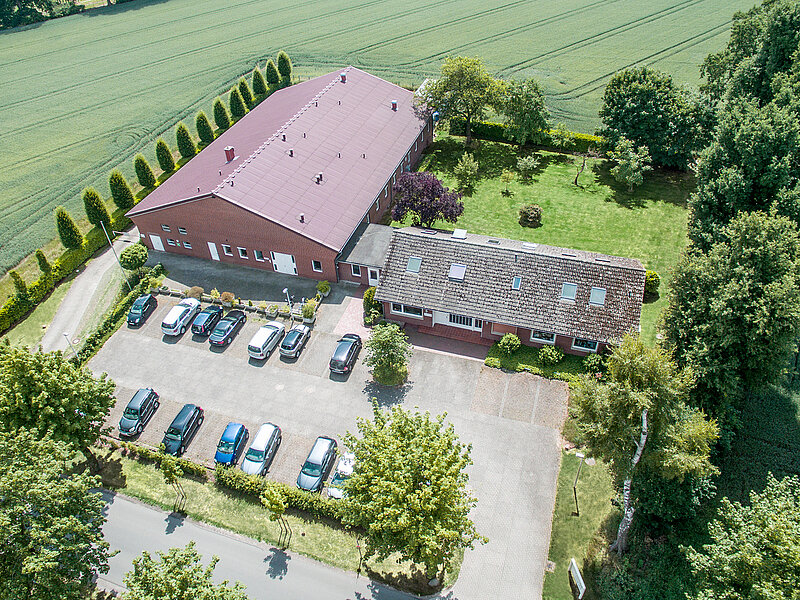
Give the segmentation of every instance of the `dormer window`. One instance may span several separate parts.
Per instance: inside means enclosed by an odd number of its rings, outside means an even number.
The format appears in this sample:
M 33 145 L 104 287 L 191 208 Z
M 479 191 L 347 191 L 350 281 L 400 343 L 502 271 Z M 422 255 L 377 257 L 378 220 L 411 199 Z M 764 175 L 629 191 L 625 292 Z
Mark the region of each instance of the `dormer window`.
M 589 301 L 590 305 L 598 306 L 602 306 L 605 304 L 606 290 L 605 288 L 593 287 L 592 286 Z
M 515 276 L 512 281 L 512 290 L 520 290 L 521 286 L 522 279 L 521 276 Z
M 419 273 L 420 268 L 422 259 L 418 257 L 410 257 L 408 260 L 407 267 L 406 271 L 412 273 Z
M 567 300 L 574 301 L 576 297 L 577 289 L 577 284 L 571 283 L 563 283 L 562 287 L 561 296 L 561 300 Z

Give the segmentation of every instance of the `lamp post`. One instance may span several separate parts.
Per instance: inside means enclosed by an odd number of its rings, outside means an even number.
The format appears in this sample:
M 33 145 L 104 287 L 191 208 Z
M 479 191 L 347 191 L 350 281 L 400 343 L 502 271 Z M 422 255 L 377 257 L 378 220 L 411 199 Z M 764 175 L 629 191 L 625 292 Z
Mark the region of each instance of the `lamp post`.
M 289 295 L 288 288 L 284 288 L 283 291 L 284 294 L 286 294 L 287 302 L 287 303 L 291 310 L 292 303 Z
M 133 291 L 124 269 L 121 264 L 118 256 L 107 231 L 104 222 L 100 221 L 102 228 L 118 264 L 123 273 L 123 277 L 131 292 Z
M 579 467 L 577 472 L 573 486 L 574 497 L 576 506 L 576 516 L 579 517 L 579 511 L 577 495 L 577 486 L 578 480 L 584 460 L 585 456 L 583 453 L 576 453 L 576 457 L 580 459 Z
M 75 355 L 75 357 L 79 359 L 79 356 L 69 337 L 68 333 L 64 332 L 63 335 L 65 338 L 69 346 L 72 350 Z

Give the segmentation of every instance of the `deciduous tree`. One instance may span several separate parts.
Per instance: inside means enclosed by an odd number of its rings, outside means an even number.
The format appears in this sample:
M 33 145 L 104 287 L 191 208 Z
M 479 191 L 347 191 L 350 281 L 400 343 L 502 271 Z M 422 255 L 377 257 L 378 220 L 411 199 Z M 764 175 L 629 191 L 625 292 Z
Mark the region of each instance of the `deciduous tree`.
M 522 81 L 510 81 L 503 88 L 497 103 L 496 110 L 506 118 L 505 136 L 521 145 L 528 143 L 540 144 L 547 139 L 548 123 L 548 114 L 544 102 L 544 97 L 539 84 L 535 79 L 529 79 Z
M 10 28 L 41 21 L 45 18 L 53 15 L 56 3 L 52 0 L 3 0 L 0 4 L 0 29 Z
M 213 108 L 215 124 L 219 129 L 224 130 L 228 129 L 232 123 L 228 111 L 220 98 L 219 97 L 215 100 Z
M 445 424 L 445 414 L 434 418 L 428 413 L 412 413 L 398 406 L 386 413 L 373 402 L 373 419 L 357 418 L 357 434 L 348 433 L 345 437 L 345 445 L 355 453 L 356 469 L 346 483 L 345 518 L 349 523 L 365 530 L 367 555 L 385 558 L 396 552 L 404 559 L 423 565 L 430 578 L 447 569 L 457 552 L 487 541 L 478 531 L 468 515 L 477 502 L 467 488 L 468 476 L 464 469 L 471 464 L 471 446 L 460 442 L 451 423 Z
M 142 243 L 136 243 L 130 245 L 121 252 L 119 257 L 120 263 L 125 269 L 135 271 L 141 268 L 146 264 L 148 257 L 148 249 Z
M 108 230 L 111 221 L 111 217 L 105 204 L 102 198 L 94 188 L 90 187 L 84 189 L 82 196 L 86 215 L 89 222 L 94 225 L 99 227 L 103 222 Z
M 134 195 L 124 176 L 119 170 L 115 169 L 109 174 L 109 186 L 112 198 L 117 206 L 121 209 L 126 211 L 134 206 Z
M 199 111 L 196 117 L 196 129 L 198 133 L 198 136 L 202 143 L 207 146 L 213 142 L 215 138 L 213 129 L 207 117 L 203 111 Z
M 609 152 L 609 157 L 617 164 L 611 169 L 611 173 L 617 181 L 628 186 L 628 191 L 632 192 L 635 186 L 642 185 L 644 178 L 644 173 L 651 170 L 649 153 L 646 147 L 635 148 L 633 142 L 624 137 L 620 137 L 613 151 Z
M 60 240 L 63 246 L 68 249 L 75 249 L 80 248 L 83 244 L 84 238 L 70 214 L 64 206 L 58 206 L 55 211 L 55 220 Z
M 395 324 L 375 325 L 365 344 L 366 355 L 364 359 L 364 364 L 372 369 L 376 382 L 392 385 L 402 383 L 407 375 L 407 364 L 412 352 L 412 348 L 405 333 Z
M 197 148 L 187 127 L 183 122 L 179 122 L 176 128 L 176 141 L 179 152 L 183 158 L 191 158 L 195 156 L 197 152 Z
M 234 86 L 231 90 L 229 99 L 230 111 L 233 120 L 238 120 L 245 116 L 247 109 L 244 102 L 238 87 Z
M 138 181 L 141 186 L 146 189 L 152 187 L 156 184 L 156 179 L 152 169 L 147 160 L 142 154 L 138 154 L 134 160 L 134 166 Z
M 479 165 L 477 161 L 470 152 L 464 152 L 453 169 L 453 174 L 458 184 L 458 189 L 463 192 L 468 193 L 472 192 L 479 179 Z
M 395 203 L 392 209 L 392 218 L 397 221 L 401 221 L 410 216 L 414 225 L 430 227 L 438 220 L 455 223 L 464 210 L 464 206 L 459 193 L 450 191 L 431 172 L 408 172 L 400 175 L 393 188 L 395 196 Z
M 161 138 L 159 138 L 156 144 L 156 156 L 160 167 L 165 173 L 169 173 L 175 170 L 176 165 L 171 150 L 166 142 Z
M 291 84 L 292 70 L 293 68 L 292 63 L 288 55 L 285 51 L 281 50 L 277 56 L 277 70 L 280 76 L 282 85 L 286 85 Z

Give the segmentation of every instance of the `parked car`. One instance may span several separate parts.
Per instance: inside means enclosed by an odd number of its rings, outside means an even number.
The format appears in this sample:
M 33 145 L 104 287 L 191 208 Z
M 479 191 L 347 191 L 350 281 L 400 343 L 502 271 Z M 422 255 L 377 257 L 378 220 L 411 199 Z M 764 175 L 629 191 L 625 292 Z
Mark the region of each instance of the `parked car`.
M 209 337 L 209 344 L 217 346 L 223 346 L 229 344 L 247 320 L 245 313 L 240 310 L 231 310 L 218 322 Z
M 176 336 L 184 333 L 192 320 L 200 310 L 200 303 L 197 299 L 191 298 L 187 298 L 182 300 L 174 307 L 169 312 L 162 322 L 161 326 L 162 332 L 166 335 Z
M 330 372 L 343 374 L 351 371 L 362 347 L 361 337 L 356 334 L 348 333 L 338 340 L 337 345 L 329 364 Z
M 333 475 L 328 486 L 327 493 L 329 497 L 336 499 L 342 499 L 346 494 L 343 489 L 344 484 L 349 477 L 353 474 L 355 463 L 355 455 L 352 453 L 346 453 L 339 458 Z
M 269 357 L 271 353 L 285 335 L 285 329 L 283 323 L 276 321 L 271 321 L 259 328 L 250 341 L 248 345 L 248 352 L 250 356 L 256 359 L 265 359 Z
M 185 404 L 173 421 L 165 433 L 162 443 L 164 444 L 166 453 L 177 456 L 181 456 L 201 425 L 204 419 L 203 409 L 193 404 Z
M 249 433 L 245 426 L 239 423 L 229 422 L 218 443 L 215 455 L 215 462 L 220 464 L 229 465 L 235 465 L 249 437 Z
M 140 434 L 160 404 L 159 399 L 159 395 L 151 388 L 142 388 L 137 391 L 128 403 L 119 422 L 118 428 L 120 436 L 132 436 Z
M 222 316 L 223 311 L 222 307 L 215 305 L 210 305 L 201 311 L 194 319 L 191 326 L 192 333 L 197 335 L 208 336 L 214 328 Z
M 310 328 L 302 324 L 295 324 L 285 336 L 279 350 L 281 355 L 290 358 L 296 358 L 299 354 L 310 336 Z
M 282 434 L 281 430 L 278 426 L 271 423 L 264 423 L 260 427 L 253 440 L 252 444 L 245 454 L 241 464 L 241 470 L 248 474 L 255 474 L 260 475 L 264 474 L 271 464 L 273 459 L 282 440 Z
M 315 492 L 320 490 L 336 456 L 337 442 L 333 439 L 328 437 L 320 436 L 317 439 L 302 468 L 297 480 L 297 484 L 298 488 L 307 491 Z
M 133 326 L 138 326 L 144 323 L 148 316 L 156 308 L 157 304 L 156 298 L 151 294 L 147 294 L 138 297 L 131 306 L 127 318 L 128 325 Z

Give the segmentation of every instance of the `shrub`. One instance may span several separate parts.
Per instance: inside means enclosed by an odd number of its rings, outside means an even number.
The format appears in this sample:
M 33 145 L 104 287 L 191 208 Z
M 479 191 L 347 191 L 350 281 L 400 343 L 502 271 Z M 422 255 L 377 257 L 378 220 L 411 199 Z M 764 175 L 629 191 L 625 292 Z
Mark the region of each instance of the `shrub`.
M 653 295 L 657 294 L 660 284 L 660 277 L 658 273 L 651 270 L 647 270 L 645 278 L 645 294 Z
M 269 59 L 265 67 L 265 76 L 267 83 L 271 86 L 277 86 L 280 82 L 280 75 L 276 66 L 272 59 Z
M 38 248 L 35 254 L 41 273 L 48 275 L 52 272 L 52 267 L 43 251 Z
M 303 305 L 302 310 L 302 314 L 303 318 L 307 319 L 311 319 L 314 315 L 316 311 L 317 305 L 316 301 L 312 299 L 308 299 Z
M 498 348 L 508 356 L 510 356 L 516 352 L 521 346 L 521 340 L 517 335 L 510 333 L 506 333 L 498 343 Z
M 195 144 L 187 127 L 183 122 L 179 122 L 176 128 L 176 141 L 179 152 L 183 158 L 190 158 L 196 155 L 197 149 Z
M 133 193 L 125 178 L 121 172 L 115 169 L 109 174 L 109 186 L 112 198 L 115 204 L 121 209 L 126 211 L 133 207 L 135 202 Z
M 365 314 L 369 314 L 374 310 L 378 310 L 382 308 L 382 304 L 374 299 L 376 288 L 373 286 L 368 288 L 364 293 L 363 298 L 363 308 Z
M 562 124 L 555 129 L 549 131 L 542 145 L 549 145 L 564 148 L 560 145 L 562 140 L 566 137 L 573 150 L 577 152 L 586 152 L 593 148 L 601 147 L 605 140 L 601 137 L 566 130 Z M 473 121 L 471 125 L 471 131 L 473 138 L 508 143 L 505 125 L 500 123 L 482 122 Z M 449 120 L 449 131 L 451 135 L 465 136 L 465 120 L 461 117 L 455 117 Z
M 133 442 L 120 442 L 120 446 L 127 450 L 130 458 L 134 458 L 146 462 L 152 462 L 158 467 L 165 456 L 164 453 Z M 208 480 L 208 471 L 205 466 L 193 462 L 183 457 L 179 457 L 174 459 L 184 473 L 199 479 L 204 480 Z
M 59 237 L 63 246 L 68 249 L 78 249 L 84 244 L 84 238 L 68 211 L 62 206 L 56 207 L 55 216 Z
M 199 286 L 191 286 L 186 293 L 187 297 L 191 298 L 200 299 L 204 293 L 204 289 Z
M 142 243 L 136 243 L 129 246 L 122 251 L 119 257 L 120 264 L 126 269 L 133 271 L 136 271 L 144 266 L 148 258 L 148 250 Z
M 148 188 L 153 187 L 156 183 L 156 178 L 147 160 L 142 154 L 138 154 L 134 160 L 134 166 L 139 184 L 144 188 Z
M 527 205 L 522 207 L 519 212 L 519 224 L 524 227 L 538 228 L 542 226 L 542 208 L 537 204 L 530 205 Z
M 605 372 L 605 362 L 602 355 L 595 353 L 586 356 L 583 360 L 583 365 L 586 371 L 592 373 Z
M 267 94 L 267 89 L 266 82 L 262 73 L 260 69 L 256 66 L 252 74 L 252 87 L 253 93 L 257 96 L 263 96 Z
M 161 138 L 159 138 L 156 144 L 156 156 L 160 167 L 166 174 L 175 170 L 175 162 L 171 150 L 165 141 Z
M 292 66 L 291 60 L 285 51 L 281 50 L 277 56 L 277 69 L 281 78 L 281 82 L 285 85 L 291 84 Z
M 91 224 L 99 227 L 101 223 L 110 224 L 111 217 L 105 204 L 102 198 L 94 188 L 90 187 L 83 190 L 83 198 L 84 206 L 87 218 Z
M 316 289 L 319 294 L 325 294 L 330 292 L 331 288 L 329 281 L 324 280 L 317 283 Z
M 535 154 L 528 155 L 519 157 L 517 161 L 517 169 L 523 182 L 528 182 L 532 180 L 533 175 L 540 164 L 539 156 Z
M 213 106 L 213 110 L 215 123 L 219 129 L 225 130 L 231 126 L 231 120 L 228 111 L 219 96 L 215 101 Z
M 222 302 L 225 302 L 232 303 L 235 298 L 234 294 L 226 291 L 227 292 L 222 292 L 219 297 Z
M 234 120 L 239 120 L 246 114 L 247 110 L 238 87 L 234 86 L 231 90 L 229 99 L 230 113 Z
M 546 345 L 539 349 L 538 354 L 538 359 L 541 365 L 547 367 L 554 366 L 560 362 L 563 359 L 564 355 L 563 351 L 554 346 Z
M 478 163 L 472 155 L 467 152 L 465 152 L 454 167 L 453 172 L 458 184 L 458 189 L 462 191 L 473 189 L 478 180 L 478 175 L 479 167 Z
M 246 80 L 242 76 L 238 83 L 238 88 L 243 101 L 248 108 L 250 108 L 253 106 L 254 102 L 253 94 Z
M 207 117 L 203 111 L 199 111 L 196 117 L 196 128 L 200 141 L 206 146 L 210 144 L 214 141 L 214 131 Z
M 214 288 L 210 291 L 209 295 L 213 298 L 211 299 L 216 299 L 220 298 L 220 292 L 216 289 L 218 288 Z

